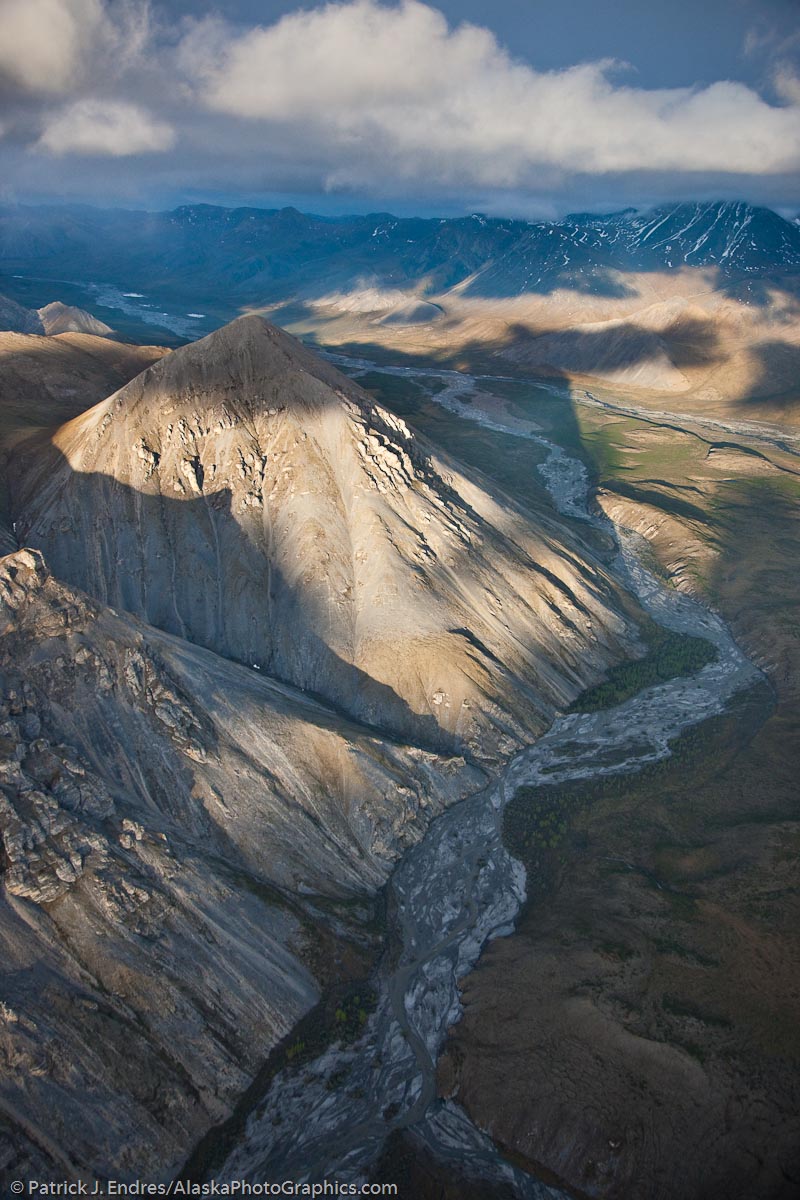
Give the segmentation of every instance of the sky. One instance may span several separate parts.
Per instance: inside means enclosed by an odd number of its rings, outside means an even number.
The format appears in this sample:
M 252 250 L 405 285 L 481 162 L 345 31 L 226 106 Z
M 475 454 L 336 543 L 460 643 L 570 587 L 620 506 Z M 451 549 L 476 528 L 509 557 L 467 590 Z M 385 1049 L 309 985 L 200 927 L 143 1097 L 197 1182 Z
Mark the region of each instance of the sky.
M 447 215 L 472 211 L 531 218 L 685 199 L 740 198 L 796 213 L 800 206 L 800 0 L 470 0 L 354 0 L 303 5 L 277 0 L 0 0 L 0 197 L 7 202 L 85 202 L 97 205 L 162 208 L 188 202 L 283 206 L 325 213 L 376 211 Z

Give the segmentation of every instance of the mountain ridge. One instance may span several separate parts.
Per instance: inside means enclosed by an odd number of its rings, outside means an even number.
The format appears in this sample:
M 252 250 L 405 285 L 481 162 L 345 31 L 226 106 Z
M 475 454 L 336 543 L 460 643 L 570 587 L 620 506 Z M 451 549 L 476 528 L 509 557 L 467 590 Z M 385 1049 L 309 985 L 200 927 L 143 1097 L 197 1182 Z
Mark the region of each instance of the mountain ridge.
M 152 262 L 159 262 L 163 284 L 192 285 L 199 296 L 209 296 L 212 282 L 242 300 L 266 302 L 307 291 L 311 297 L 363 277 L 379 285 L 412 284 L 426 294 L 439 294 L 457 286 L 469 287 L 473 296 L 510 296 L 572 285 L 603 294 L 609 271 L 674 270 L 678 264 L 717 268 L 725 278 L 754 276 L 769 270 L 800 268 L 800 227 L 769 209 L 740 202 L 710 201 L 604 214 L 569 215 L 558 221 L 531 221 L 474 214 L 455 218 L 418 218 L 376 214 L 348 217 L 318 217 L 291 209 L 226 208 L 212 205 L 185 205 L 164 213 L 0 206 L 0 262 L 49 261 L 54 269 L 93 272 L 93 278 L 153 286 Z
M 552 510 L 531 515 L 447 458 L 328 364 L 258 316 L 247 316 L 161 360 L 108 399 L 45 438 L 37 437 L 21 446 L 12 467 L 12 504 L 22 542 L 42 550 L 56 576 L 112 606 L 341 705 L 352 717 L 438 749 L 466 744 L 479 753 L 500 753 L 544 727 L 551 712 L 636 636 L 601 566 Z

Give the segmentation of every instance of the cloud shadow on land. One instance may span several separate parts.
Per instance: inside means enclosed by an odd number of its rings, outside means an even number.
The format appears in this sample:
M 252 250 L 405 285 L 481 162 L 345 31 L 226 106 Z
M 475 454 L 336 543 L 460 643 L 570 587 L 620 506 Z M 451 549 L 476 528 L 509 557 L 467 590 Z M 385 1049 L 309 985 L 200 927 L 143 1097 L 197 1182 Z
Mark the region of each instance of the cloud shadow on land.
M 735 405 L 742 416 L 747 416 L 753 405 L 757 403 L 760 412 L 778 419 L 788 411 L 800 409 L 800 345 L 774 339 L 760 343 L 752 349 L 752 355 L 757 371 L 755 384 L 748 389 L 749 393 L 738 398 Z M 774 382 L 776 376 L 790 385 L 785 388 L 776 387 Z M 771 391 L 759 394 L 769 387 Z
M 633 320 L 616 320 L 588 329 L 577 327 L 563 329 L 519 322 L 508 325 L 500 335 L 441 344 L 417 355 L 376 341 L 326 342 L 323 322 L 320 331 L 303 331 L 302 336 L 314 348 L 365 358 L 379 365 L 410 367 L 423 376 L 426 366 L 489 375 L 508 374 L 522 382 L 553 381 L 569 389 L 574 377 L 596 377 L 601 386 L 614 387 L 613 379 L 604 382 L 604 377 L 617 375 L 622 388 L 663 394 L 665 408 L 678 403 L 684 393 L 691 394 L 694 386 L 690 378 L 682 382 L 679 373 L 723 367 L 731 361 L 731 354 L 720 336 L 713 319 L 689 314 L 679 315 L 659 331 L 644 327 Z M 750 369 L 740 380 L 738 391 L 728 397 L 738 416 L 757 406 L 766 416 L 772 407 L 777 415 L 800 403 L 800 345 L 775 336 L 749 346 Z M 283 313 L 278 309 L 273 318 L 289 323 L 312 322 L 317 315 L 314 310 L 293 305 Z M 666 387 L 659 376 L 662 370 L 677 373 Z M 637 368 L 653 367 L 654 375 L 636 375 Z
M 358 216 L 321 217 L 294 209 L 224 208 L 206 203 L 155 213 L 94 210 L 80 207 L 22 208 L 0 204 L 0 262 L 5 274 L 110 284 L 147 293 L 148 299 L 216 313 L 226 306 L 271 304 L 369 289 L 410 291 L 433 299 L 458 286 L 467 299 L 506 300 L 563 293 L 610 300 L 636 299 L 639 292 L 634 276 L 652 273 L 670 278 L 688 269 L 679 248 L 675 266 L 668 249 L 616 242 L 615 226 L 595 217 L 535 222 L 484 217 L 460 217 L 443 220 L 375 213 Z M 763 230 L 764 250 L 746 251 L 739 270 L 722 258 L 724 246 L 714 246 L 692 266 L 704 276 L 703 290 L 740 290 L 752 306 L 767 307 L 775 290 L 796 298 L 800 239 L 793 226 L 768 213 Z M 785 257 L 775 244 L 775 222 L 786 242 Z M 716 210 L 711 206 L 706 224 L 710 226 Z
M 513 690 L 534 723 L 542 711 L 543 695 L 523 660 L 535 663 L 540 648 L 535 617 L 523 595 L 518 595 L 518 645 L 502 670 L 458 631 L 434 622 L 429 635 L 421 634 L 396 610 L 383 635 L 378 623 L 374 651 L 358 639 L 350 588 L 357 582 L 349 549 L 340 557 L 337 540 L 318 542 L 316 527 L 332 518 L 327 502 L 281 527 L 278 552 L 274 552 L 272 523 L 256 503 L 250 483 L 215 490 L 212 442 L 192 461 L 180 449 L 166 476 L 149 493 L 98 472 L 76 471 L 42 431 L 24 443 L 11 464 L 11 504 L 22 541 L 42 550 L 55 576 L 81 588 L 109 606 L 135 614 L 152 625 L 315 694 L 359 722 L 436 750 L 452 750 L 456 739 L 439 725 L 425 699 L 430 693 L 413 672 L 425 669 L 426 638 L 440 646 L 444 661 L 459 663 L 492 706 Z M 135 385 L 146 408 L 158 394 L 186 387 L 186 379 L 203 379 L 202 387 L 227 398 L 238 423 L 260 454 L 255 415 L 297 406 L 300 417 L 316 404 L 340 407 L 348 386 L 339 373 L 296 347 L 296 374 L 280 375 L 282 336 L 255 316 L 216 332 L 212 346 L 169 355 Z M 450 595 L 452 580 L 479 549 L 458 541 L 451 561 L 407 562 L 408 571 Z M 446 475 L 430 479 L 462 520 L 482 520 L 447 483 Z M 541 576 L 545 569 L 505 535 L 496 534 L 496 549 Z M 564 604 L 555 593 L 550 602 L 559 620 L 568 624 L 577 598 L 555 577 L 548 584 L 564 593 Z M 131 429 L 123 433 L 133 444 L 120 446 L 120 474 L 127 454 L 145 477 L 140 452 L 154 456 Z M 597 594 L 609 590 L 583 562 L 578 546 L 572 562 Z M 540 516 L 555 543 L 564 529 L 549 509 Z M 181 499 L 155 491 L 184 477 L 189 486 Z M 274 455 L 267 480 L 257 485 L 263 500 L 282 467 Z M 274 353 L 278 373 L 270 384 L 259 351 Z M 356 665 L 361 649 L 370 653 L 366 671 Z M 510 507 L 520 507 L 510 484 L 505 499 Z M 424 453 L 420 454 L 416 469 L 431 472 Z M 408 646 L 409 668 L 402 666 L 403 646 Z M 187 374 L 187 355 L 200 374 Z M 309 390 L 309 373 L 322 381 Z M 413 710 L 402 695 L 418 697 Z
M 654 331 L 631 321 L 614 321 L 609 328 L 557 328 L 518 322 L 508 324 L 501 337 L 471 338 L 460 344 L 433 348 L 424 354 L 416 355 L 376 342 L 360 341 L 331 345 L 312 332 L 302 336 L 314 348 L 369 358 L 380 364 L 412 367 L 424 373 L 425 365 L 488 373 L 492 371 L 526 367 L 539 370 L 544 378 L 568 381 L 571 374 L 592 374 L 600 370 L 630 367 L 656 362 L 666 354 L 675 367 L 713 365 L 723 361 L 723 353 L 713 321 L 689 316 L 677 318 L 661 331 Z M 280 309 L 273 315 L 277 321 L 290 317 L 294 321 L 316 315 L 312 308 L 293 305 L 283 313 Z M 510 355 L 511 350 L 520 352 L 514 357 Z

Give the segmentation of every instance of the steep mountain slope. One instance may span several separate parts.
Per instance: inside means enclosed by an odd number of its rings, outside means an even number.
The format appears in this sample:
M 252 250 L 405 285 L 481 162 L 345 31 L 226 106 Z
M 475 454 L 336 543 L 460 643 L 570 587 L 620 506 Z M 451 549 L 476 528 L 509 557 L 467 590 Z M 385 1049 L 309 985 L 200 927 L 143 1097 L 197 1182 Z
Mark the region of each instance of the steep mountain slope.
M 500 752 L 542 730 L 549 714 L 599 674 L 636 634 L 600 564 L 551 511 L 532 516 L 435 450 L 343 376 L 259 317 L 248 317 L 172 354 L 106 401 L 58 430 L 51 443 L 31 440 L 11 463 L 14 513 L 22 542 L 40 548 L 58 577 L 157 626 L 325 697 L 353 717 L 434 747 L 466 745 L 478 753 Z
M 631 215 L 627 222 L 607 222 L 618 230 L 620 240 L 639 268 L 662 268 L 684 263 L 691 266 L 717 265 L 727 272 L 759 273 L 765 271 L 800 267 L 800 244 L 795 226 L 771 210 L 738 202 L 702 202 L 664 206 L 645 213 Z
M 5 295 L 0 295 L 0 330 L 5 330 L 22 333 L 43 333 L 44 329 L 41 319 L 38 313 L 19 304 Z
M 327 979 L 356 972 L 369 949 L 370 894 L 384 881 L 396 856 L 420 837 L 440 807 L 480 785 L 481 775 L 458 759 L 442 759 L 374 737 L 293 690 L 108 610 L 52 579 L 38 554 L 25 549 L 0 560 L 0 836 L 2 840 L 0 934 L 4 966 L 0 1023 L 0 1052 L 6 1067 L 0 1087 L 0 1163 L 9 1180 L 35 1172 L 168 1179 L 201 1132 L 226 1116 L 269 1050 L 314 1003 Z
M 591 553 L 552 513 L 528 514 L 435 451 L 350 382 L 261 318 L 249 317 L 156 362 L 121 390 L 53 432 L 47 422 L 89 396 L 109 370 L 130 371 L 128 349 L 85 335 L 17 339 L 0 378 L 14 536 L 4 528 L 0 566 L 0 936 L 5 964 L 0 1050 L 10 1066 L 0 1090 L 0 1151 L 9 1179 L 53 1171 L 167 1178 L 200 1135 L 228 1115 L 258 1065 L 332 981 L 362 976 L 377 945 L 371 896 L 443 806 L 482 786 L 484 774 L 448 748 L 461 741 L 483 755 L 495 753 L 540 729 L 553 704 L 571 697 L 637 637 L 634 621 Z M 388 729 L 434 747 L 429 751 L 381 732 Z M 268 676 L 267 670 L 308 689 L 305 694 Z M 348 712 L 381 727 L 355 725 Z
M 110 394 L 167 353 L 162 347 L 126 345 L 87 334 L 66 334 L 49 337 L 0 331 L 0 450 L 37 427 L 54 426 L 72 418 Z
M 66 333 L 83 333 L 104 336 L 113 332 L 111 327 L 96 318 L 90 313 L 78 307 L 58 301 L 53 301 L 37 311 L 47 335 Z
M 8 459 L 14 457 L 16 443 L 38 428 L 55 426 L 75 416 L 132 378 L 165 353 L 162 348 L 124 345 L 88 335 L 63 335 L 51 337 L 0 331 L 0 555 L 19 548 L 12 528 L 7 495 Z

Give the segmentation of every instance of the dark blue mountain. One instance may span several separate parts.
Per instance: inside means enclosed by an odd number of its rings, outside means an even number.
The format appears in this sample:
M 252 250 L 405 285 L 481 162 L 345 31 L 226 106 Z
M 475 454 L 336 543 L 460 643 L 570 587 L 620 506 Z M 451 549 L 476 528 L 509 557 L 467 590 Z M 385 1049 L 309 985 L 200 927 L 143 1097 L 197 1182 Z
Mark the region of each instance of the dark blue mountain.
M 508 297 L 565 288 L 596 294 L 625 295 L 625 273 L 713 267 L 721 282 L 800 271 L 800 226 L 767 209 L 734 202 L 679 203 L 642 213 L 629 209 L 607 215 L 573 214 L 557 222 L 494 219 L 478 213 L 455 219 L 398 218 L 385 213 L 331 218 L 308 215 L 291 208 L 273 210 L 192 205 L 161 213 L 69 207 L 0 207 L 0 266 L 5 272 L 42 273 L 52 277 L 187 292 L 199 298 L 217 296 L 235 304 L 313 297 L 364 286 L 414 288 L 432 296 L 456 287 L 475 297 Z

